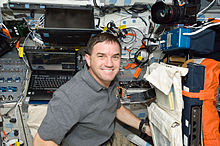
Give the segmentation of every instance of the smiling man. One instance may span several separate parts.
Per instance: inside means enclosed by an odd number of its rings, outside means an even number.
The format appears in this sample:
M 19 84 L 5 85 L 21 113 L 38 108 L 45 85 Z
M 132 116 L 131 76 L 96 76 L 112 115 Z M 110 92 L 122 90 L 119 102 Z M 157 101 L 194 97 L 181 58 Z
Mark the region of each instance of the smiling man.
M 87 64 L 88 64 L 89 70 L 88 70 L 94 79 L 101 85 L 107 88 L 108 88 L 111 82 L 119 71 L 120 65 L 120 58 L 121 54 L 120 49 L 121 48 L 119 44 L 117 42 L 109 41 L 103 41 L 105 42 L 100 42 L 93 46 L 93 49 L 86 54 L 85 57 Z M 96 42 L 90 42 L 88 45 L 89 45 Z
M 48 111 L 34 139 L 34 146 L 54 145 L 73 146 L 107 146 L 114 144 L 114 138 L 115 118 L 137 129 L 139 129 L 151 136 L 150 130 L 149 126 L 146 125 L 130 111 L 121 104 L 117 92 L 118 81 L 116 76 L 119 71 L 120 66 L 121 48 L 120 44 L 115 36 L 107 33 L 103 33 L 95 36 L 90 39 L 87 46 L 87 51 L 85 57 L 87 65 L 80 71 L 68 82 L 59 88 L 54 94 L 48 105 Z

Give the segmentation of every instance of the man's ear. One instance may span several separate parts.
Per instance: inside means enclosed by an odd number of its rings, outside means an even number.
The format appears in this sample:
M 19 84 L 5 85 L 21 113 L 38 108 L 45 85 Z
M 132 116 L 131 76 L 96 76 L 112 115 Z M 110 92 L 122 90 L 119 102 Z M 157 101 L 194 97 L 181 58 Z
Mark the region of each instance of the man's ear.
M 89 54 L 85 54 L 85 58 L 88 66 L 90 67 L 90 55 Z

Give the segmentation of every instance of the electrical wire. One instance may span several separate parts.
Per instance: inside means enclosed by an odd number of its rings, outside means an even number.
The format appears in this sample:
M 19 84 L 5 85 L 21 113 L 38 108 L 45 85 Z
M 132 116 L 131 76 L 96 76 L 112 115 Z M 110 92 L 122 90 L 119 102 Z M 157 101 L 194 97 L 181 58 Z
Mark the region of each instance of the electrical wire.
M 152 31 L 149 36 L 148 38 L 143 38 L 142 41 L 142 45 L 144 45 L 144 48 L 140 48 L 135 54 L 135 58 L 137 58 L 137 55 L 140 51 L 145 50 L 147 51 L 147 59 L 144 61 L 138 64 L 140 65 L 137 66 L 142 67 L 149 61 L 150 54 L 156 49 L 152 50 L 150 49 L 149 46 L 149 42 L 151 37 L 153 33 L 153 31 Z M 147 39 L 147 43 L 145 45 L 144 40 Z M 153 28 L 154 30 L 155 27 L 155 22 Z
M 122 18 L 114 22 L 116 23 L 120 21 L 124 21 L 123 20 L 131 18 L 133 16 L 130 15 L 126 17 L 123 15 L 118 15 L 123 17 L 125 18 Z M 122 13 L 121 12 L 121 14 L 122 14 Z M 126 14 L 127 14 L 127 13 L 126 12 Z
M 16 102 L 14 106 L 7 111 L 9 112 L 6 112 L 3 116 L 3 117 L 6 116 L 7 117 L 10 112 L 19 104 L 24 97 L 23 95 L 20 95 L 19 99 L 20 98 L 17 102 Z
M 23 130 L 26 143 L 27 146 L 28 146 L 28 142 L 26 133 L 23 120 L 21 111 L 20 106 L 18 107 L 21 120 Z
M 128 19 L 132 17 L 132 15 L 125 17 L 123 16 L 125 15 L 122 15 L 118 14 L 123 17 L 125 18 L 122 18 L 114 22 L 117 24 L 117 22 L 122 21 L 126 19 Z M 143 37 L 144 36 L 145 38 L 145 34 L 139 29 L 135 27 L 127 27 L 127 28 L 131 29 L 129 28 L 134 29 L 141 33 Z M 128 13 L 123 13 L 126 14 Z M 121 14 L 123 14 L 122 12 Z
M 213 6 L 216 0 L 213 0 L 208 6 L 199 12 L 197 13 L 197 17 L 198 17 L 203 13 Z
M 29 32 L 25 38 L 22 46 L 24 50 L 25 44 L 26 42 L 32 32 L 33 31 Z M 28 63 L 25 59 L 26 58 L 22 57 L 24 62 L 27 66 L 28 67 L 30 67 Z M 25 55 L 25 54 L 24 53 L 24 55 Z
M 101 7 L 98 6 L 96 0 L 93 0 L 93 3 L 95 7 L 102 11 Z
M 21 95 L 18 97 L 19 99 L 13 107 L 8 110 L 8 112 L 7 112 L 2 116 L 4 117 L 8 117 L 10 112 L 14 109 L 15 109 L 15 118 L 18 119 L 17 113 L 17 109 L 19 109 L 19 115 L 22 117 L 20 117 L 23 129 L 25 138 L 27 145 L 28 146 L 27 138 L 26 137 L 26 133 L 23 125 L 24 125 L 22 116 L 21 111 L 19 105 L 19 103 L 21 103 L 25 96 Z M 19 134 L 19 139 L 21 139 L 20 135 L 21 136 L 20 134 Z M 7 135 L 6 133 L 5 137 L 6 139 Z M 17 127 L 19 127 L 18 124 L 17 122 Z M 8 135 L 10 133 L 9 131 Z
M 136 15 L 136 17 L 140 18 L 144 23 L 147 27 L 148 26 L 146 21 L 140 16 Z M 123 8 L 122 8 L 124 11 L 133 16 L 134 15 L 127 10 L 128 9 Z
M 131 57 L 131 52 L 134 50 L 138 50 L 138 48 L 132 48 L 131 50 L 130 48 L 129 55 L 129 60 L 133 59 Z
M 126 37 L 121 37 L 121 39 L 120 39 L 123 43 L 127 44 L 131 44 L 135 42 L 136 40 L 136 33 L 133 29 L 125 28 L 127 29 L 123 29 L 122 32 L 127 31 L 127 30 L 131 32 L 132 36 L 131 34 L 131 39 L 129 41 L 125 41 L 124 38 L 126 39 L 128 36 L 127 37 L 128 32 L 124 34 L 126 35 L 123 35 Z
M 0 33 L 0 35 L 8 39 L 11 39 L 9 37 L 5 35 Z
M 199 24 L 194 24 L 191 26 L 186 26 L 186 28 L 192 28 L 199 29 L 209 24 L 210 24 L 214 23 L 212 22 L 208 21 L 210 22 L 206 22 L 200 25 L 201 26 L 195 26 Z
M 32 32 L 31 25 L 29 25 L 29 20 L 24 17 L 23 18 L 25 21 L 27 25 L 28 30 L 31 32 Z
M 216 23 L 213 23 L 205 26 L 200 29 L 190 33 L 183 33 L 183 35 L 194 35 L 199 33 L 210 27 L 218 25 L 220 25 L 220 22 Z
M 9 32 L 8 28 L 3 24 L 5 23 L 0 23 L 5 29 Z M 0 33 L 0 35 L 8 39 L 11 39 L 9 37 L 5 35 Z
M 127 27 L 127 28 L 136 30 L 141 33 L 143 37 L 145 37 L 144 33 L 139 29 L 134 27 Z
M 150 10 L 151 6 L 149 5 L 138 4 L 134 4 L 134 6 L 133 4 L 131 8 L 128 9 L 131 11 L 135 13 L 143 13 Z
M 38 20 L 38 26 L 44 26 L 45 22 L 44 24 L 45 20 L 45 15 L 44 14 L 40 16 Z
M 3 24 L 5 23 L 1 23 L 2 26 L 8 31 L 9 31 L 8 28 Z

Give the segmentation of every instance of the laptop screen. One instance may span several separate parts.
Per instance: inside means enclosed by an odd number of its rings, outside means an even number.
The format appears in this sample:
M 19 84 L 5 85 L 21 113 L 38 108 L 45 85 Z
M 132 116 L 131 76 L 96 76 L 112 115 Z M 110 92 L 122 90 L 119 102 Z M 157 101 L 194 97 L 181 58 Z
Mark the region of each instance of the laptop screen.
M 39 27 L 38 31 L 40 34 L 43 41 L 46 46 L 65 46 L 69 47 L 76 46 L 86 46 L 87 43 L 91 36 L 97 34 L 101 32 L 101 30 L 95 29 L 94 24 L 94 19 L 93 8 L 91 7 L 75 7 L 70 9 L 54 8 L 46 8 L 45 13 L 45 26 L 46 27 L 42 28 Z
M 71 9 L 53 8 L 46 8 L 45 13 L 45 27 L 50 28 L 79 28 L 94 29 L 94 18 L 93 9 L 91 8 L 80 7 L 76 7 Z
M 34 71 L 40 70 L 49 71 L 76 71 L 76 53 L 74 52 L 52 52 L 40 51 L 36 51 L 30 50 L 32 51 L 26 51 L 28 62 L 29 60 L 29 64 L 33 72 Z

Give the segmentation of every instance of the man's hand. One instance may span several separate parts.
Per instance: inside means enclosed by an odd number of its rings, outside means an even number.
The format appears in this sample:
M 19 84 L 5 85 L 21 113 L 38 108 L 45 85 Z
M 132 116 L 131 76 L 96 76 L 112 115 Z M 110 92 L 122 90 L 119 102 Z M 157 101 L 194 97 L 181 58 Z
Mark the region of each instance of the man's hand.
M 145 132 L 147 135 L 152 137 L 152 135 L 151 130 L 149 125 L 146 126 L 146 131 Z
M 41 138 L 37 132 L 36 134 L 33 141 L 33 146 L 58 146 L 55 142 L 51 141 L 46 141 Z

